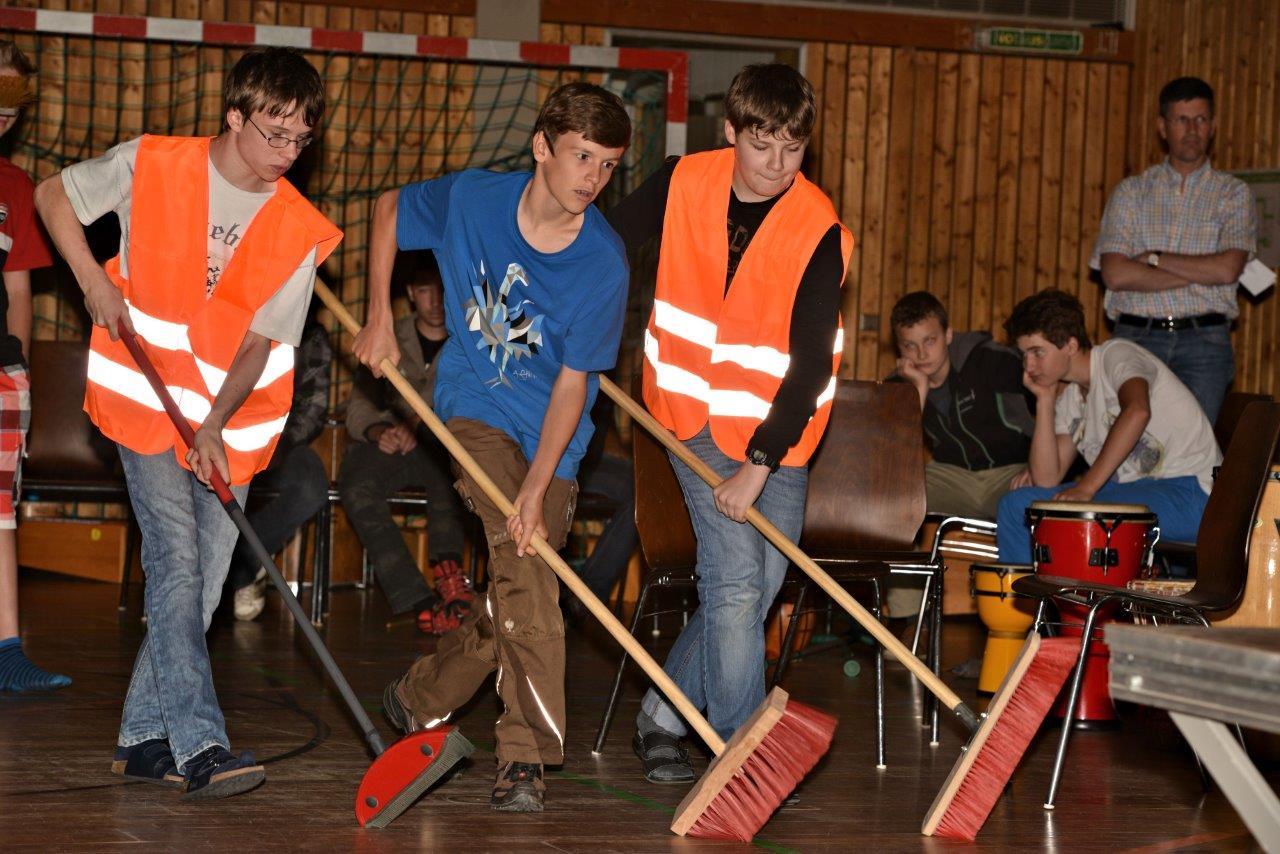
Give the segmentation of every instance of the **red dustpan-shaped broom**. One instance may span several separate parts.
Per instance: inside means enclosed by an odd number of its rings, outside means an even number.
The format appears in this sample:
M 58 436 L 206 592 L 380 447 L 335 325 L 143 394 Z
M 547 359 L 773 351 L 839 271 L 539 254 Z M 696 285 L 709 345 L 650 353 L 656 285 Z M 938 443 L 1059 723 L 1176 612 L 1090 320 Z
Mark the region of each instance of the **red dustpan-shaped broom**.
M 472 753 L 474 747 L 457 729 L 447 726 L 408 735 L 386 748 L 379 734 L 329 652 L 250 524 L 238 502 L 215 468 L 211 480 L 216 495 L 274 584 L 293 617 L 361 729 L 376 758 L 367 770 L 358 789 L 355 807 L 357 820 L 361 826 L 384 827 L 406 810 L 421 794 L 461 760 Z M 120 323 L 117 332 L 189 449 L 194 441 L 194 433 L 134 335 Z
M 535 551 L 644 670 L 717 757 L 678 808 L 671 830 L 682 835 L 749 841 L 795 787 L 829 749 L 837 719 L 788 698 L 786 692 L 776 687 L 746 723 L 725 743 L 657 663 L 540 535 L 533 537 Z M 515 508 L 389 360 L 382 360 L 381 370 L 419 417 L 505 516 L 513 515 Z M 359 325 L 332 292 L 318 281 L 315 292 L 351 335 L 359 333 Z

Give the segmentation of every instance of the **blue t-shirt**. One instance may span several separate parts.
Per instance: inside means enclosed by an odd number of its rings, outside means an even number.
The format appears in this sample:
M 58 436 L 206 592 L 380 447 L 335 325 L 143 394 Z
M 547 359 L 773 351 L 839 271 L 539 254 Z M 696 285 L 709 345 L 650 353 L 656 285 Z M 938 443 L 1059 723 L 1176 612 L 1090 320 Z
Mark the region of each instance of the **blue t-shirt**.
M 615 366 L 627 298 L 628 271 L 624 246 L 594 205 L 587 208 L 579 234 L 569 246 L 553 254 L 534 250 L 519 231 L 516 208 L 532 174 L 469 170 L 402 187 L 398 197 L 397 240 L 400 250 L 434 249 L 442 275 L 448 337 L 439 355 L 433 407 L 442 419 L 457 416 L 478 420 L 504 431 L 518 442 L 530 463 L 535 455 L 552 388 L 563 365 L 582 372 L 599 372 Z M 573 479 L 593 431 L 589 414 L 598 389 L 598 376 L 589 375 L 587 399 L 577 428 L 556 469 L 556 477 Z

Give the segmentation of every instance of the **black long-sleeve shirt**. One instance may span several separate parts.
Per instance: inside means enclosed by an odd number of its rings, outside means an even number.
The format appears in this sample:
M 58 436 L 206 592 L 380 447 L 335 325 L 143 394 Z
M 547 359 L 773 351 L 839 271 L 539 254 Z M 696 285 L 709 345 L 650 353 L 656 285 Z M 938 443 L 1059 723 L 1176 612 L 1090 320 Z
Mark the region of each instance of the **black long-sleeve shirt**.
M 830 382 L 832 355 L 839 317 L 844 266 L 840 248 L 840 228 L 834 224 L 818 243 L 803 274 L 794 300 L 789 331 L 790 363 L 772 403 L 768 417 L 756 428 L 747 450 L 759 450 L 778 461 L 797 443 L 816 408 L 816 400 Z M 608 220 L 631 252 L 652 239 L 661 236 L 671 177 L 679 157 L 672 157 L 608 214 Z M 725 285 L 726 293 L 739 263 L 749 243 L 782 194 L 761 202 L 741 202 L 731 190 L 727 205 L 726 219 L 729 241 L 729 258 Z

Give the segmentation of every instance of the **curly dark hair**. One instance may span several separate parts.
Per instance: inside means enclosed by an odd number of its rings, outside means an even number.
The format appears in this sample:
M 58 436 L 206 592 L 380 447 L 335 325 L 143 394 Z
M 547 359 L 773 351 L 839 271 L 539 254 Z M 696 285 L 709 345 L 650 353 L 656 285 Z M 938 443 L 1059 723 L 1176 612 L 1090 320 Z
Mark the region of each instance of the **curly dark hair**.
M 1058 347 L 1064 347 L 1071 338 L 1075 338 L 1081 350 L 1088 350 L 1092 345 L 1085 327 L 1083 306 L 1076 297 L 1062 290 L 1050 289 L 1031 295 L 1017 304 L 1003 325 L 1011 343 L 1020 337 L 1039 334 Z
M 947 311 L 941 302 L 933 295 L 925 291 L 915 291 L 906 294 L 897 301 L 891 310 L 890 321 L 891 329 L 908 328 L 930 317 L 936 318 L 944 331 L 949 324 Z

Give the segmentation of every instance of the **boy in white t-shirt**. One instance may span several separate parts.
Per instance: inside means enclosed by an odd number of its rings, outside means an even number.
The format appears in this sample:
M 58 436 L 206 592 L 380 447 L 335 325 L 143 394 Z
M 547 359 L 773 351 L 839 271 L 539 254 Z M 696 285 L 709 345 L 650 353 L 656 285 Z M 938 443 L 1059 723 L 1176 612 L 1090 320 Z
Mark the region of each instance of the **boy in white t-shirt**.
M 1046 500 L 1143 504 L 1157 515 L 1164 539 L 1194 542 L 1212 483 L 1212 470 L 1223 459 L 1208 420 L 1190 392 L 1157 357 L 1133 342 L 1115 338 L 1093 348 L 1084 327 L 1084 312 L 1077 298 L 1058 290 L 1046 290 L 1024 300 L 1015 307 L 1004 327 L 1024 358 L 1024 383 L 1036 397 L 1035 426 L 1028 465 L 1033 485 L 1009 492 L 999 503 L 997 522 L 1000 561 L 1030 564 L 1030 543 L 1024 515 L 1031 502 Z M 1079 453 L 1090 467 L 1074 484 L 1061 481 Z
M 293 347 L 299 343 L 317 266 L 335 247 L 342 233 L 282 178 L 309 142 L 325 109 L 321 77 L 300 53 L 282 48 L 248 50 L 236 63 L 223 86 L 223 130 L 216 138 L 143 136 L 47 178 L 35 191 L 37 209 L 81 288 L 93 324 L 86 382 L 86 410 L 100 430 L 118 445 L 131 503 L 141 533 L 148 627 L 129 683 L 111 769 L 117 775 L 180 788 L 186 798 L 211 799 L 249 791 L 266 778 L 250 752 L 233 754 L 214 686 L 205 638 L 239 533 L 207 486 L 215 468 L 242 502 L 253 474 L 265 468 L 282 430 L 292 396 Z M 117 324 L 134 333 L 196 432 L 188 453 L 131 356 L 118 340 Z M 102 268 L 90 252 L 83 227 L 114 211 L 122 232 L 118 255 Z

